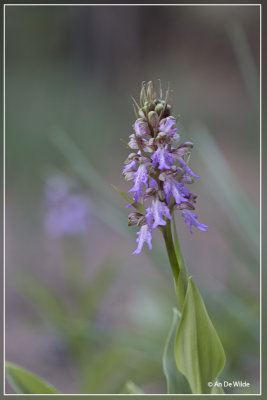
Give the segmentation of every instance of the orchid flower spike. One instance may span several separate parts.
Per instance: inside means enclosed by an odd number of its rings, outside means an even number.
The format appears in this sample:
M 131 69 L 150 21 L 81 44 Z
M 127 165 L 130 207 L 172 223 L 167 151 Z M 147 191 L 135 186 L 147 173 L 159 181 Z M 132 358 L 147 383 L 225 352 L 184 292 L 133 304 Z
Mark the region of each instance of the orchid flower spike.
M 129 216 L 129 225 L 136 225 L 140 227 L 137 240 L 138 245 L 133 254 L 139 254 L 145 242 L 151 251 L 152 248 L 152 231 L 158 227 L 165 226 L 172 217 L 172 211 L 180 211 L 192 234 L 192 225 L 202 231 L 207 231 L 208 226 L 200 223 L 197 219 L 197 214 L 191 212 L 195 209 L 196 195 L 190 192 L 189 188 L 185 186 L 193 183 L 195 178 L 199 178 L 188 165 L 193 145 L 190 141 L 179 144 L 180 136 L 177 132 L 178 128 L 176 119 L 172 115 L 172 107 L 169 103 L 169 89 L 163 99 L 162 90 L 157 93 L 152 82 L 142 84 L 140 96 L 140 104 L 134 101 L 138 117 L 133 125 L 133 131 L 130 135 L 128 146 L 132 151 L 126 161 L 122 172 L 126 180 L 133 181 L 133 187 L 127 192 L 133 194 L 133 202 L 149 203 L 145 208 L 145 215 L 132 212 Z

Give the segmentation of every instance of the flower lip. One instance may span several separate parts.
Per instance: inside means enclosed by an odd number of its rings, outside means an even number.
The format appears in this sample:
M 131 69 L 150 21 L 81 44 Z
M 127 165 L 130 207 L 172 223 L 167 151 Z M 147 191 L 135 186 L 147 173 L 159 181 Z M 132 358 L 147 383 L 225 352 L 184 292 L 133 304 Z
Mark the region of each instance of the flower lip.
M 170 169 L 173 164 L 173 158 L 172 156 L 167 149 L 168 146 L 166 145 L 159 145 L 158 148 L 155 153 L 151 156 L 153 169 L 154 168 L 155 168 L 158 163 L 158 169 L 161 170 L 166 169 Z
M 200 223 L 197 219 L 198 218 L 197 214 L 193 214 L 191 210 L 185 209 L 184 211 L 183 209 L 182 215 L 185 219 L 185 223 L 189 226 L 189 230 L 191 234 L 193 233 L 192 230 L 192 225 L 196 227 L 198 229 L 202 231 L 207 231 L 208 227 L 209 226 Z
M 151 227 L 146 224 L 142 225 L 139 232 L 137 232 L 137 237 L 138 235 L 137 241 L 136 239 L 138 245 L 136 249 L 132 254 L 140 254 L 142 250 L 144 243 L 146 242 L 150 250 L 152 250 L 152 231 Z
M 160 201 L 158 197 L 155 196 L 152 201 L 152 203 L 146 210 L 146 218 L 148 225 L 155 229 L 157 226 L 162 225 L 162 226 L 166 225 L 166 221 L 163 218 L 165 217 L 169 219 L 172 219 L 169 208 L 168 207 L 165 202 Z

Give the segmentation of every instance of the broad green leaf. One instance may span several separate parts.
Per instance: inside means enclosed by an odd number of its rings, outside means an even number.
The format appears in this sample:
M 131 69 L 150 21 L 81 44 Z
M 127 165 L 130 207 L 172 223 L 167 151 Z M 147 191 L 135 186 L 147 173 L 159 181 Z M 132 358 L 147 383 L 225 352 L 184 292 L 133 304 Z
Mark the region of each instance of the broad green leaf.
M 136 202 L 128 195 L 122 191 L 114 185 L 111 186 L 130 204 L 134 207 L 135 207 L 138 212 L 144 215 L 145 215 L 145 208 L 141 203 L 137 202 Z
M 168 394 L 185 394 L 192 393 L 188 384 L 185 378 L 179 371 L 177 368 L 174 355 L 174 351 L 175 337 L 180 319 L 180 314 L 175 307 L 173 310 L 173 318 L 169 333 L 164 347 L 163 358 L 163 369 L 167 382 L 167 390 Z
M 208 382 L 214 382 L 214 381 L 224 366 L 225 362 L 225 354 L 220 340 L 206 310 L 203 300 L 197 288 L 190 277 L 188 281 L 188 285 L 180 322 L 176 336 L 175 343 L 175 357 L 178 368 L 187 379 L 194 394 L 211 393 L 212 388 L 208 388 Z
M 21 394 L 58 394 L 59 392 L 48 383 L 34 374 L 12 363 L 6 362 L 5 367 L 6 365 L 6 376 L 9 383 L 16 393 Z
M 124 386 L 122 390 L 121 389 L 121 394 L 144 394 L 144 393 L 141 388 L 137 386 L 134 382 L 130 381 L 127 381 Z

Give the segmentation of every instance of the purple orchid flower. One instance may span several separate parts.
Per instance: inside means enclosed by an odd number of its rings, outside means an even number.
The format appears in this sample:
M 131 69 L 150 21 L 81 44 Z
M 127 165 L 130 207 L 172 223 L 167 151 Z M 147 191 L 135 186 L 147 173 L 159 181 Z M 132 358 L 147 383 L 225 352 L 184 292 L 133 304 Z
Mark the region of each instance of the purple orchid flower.
M 157 226 L 162 225 L 162 226 L 166 225 L 166 221 L 162 218 L 165 217 L 171 219 L 170 211 L 168 207 L 165 202 L 161 202 L 158 197 L 156 197 L 152 200 L 152 204 L 146 209 L 146 219 L 149 226 L 153 226 L 152 227 L 154 230 Z
M 122 172 L 125 172 L 129 170 L 135 170 L 136 172 L 137 168 L 137 162 L 134 160 L 126 164 L 125 165 Z
M 133 198 L 136 203 L 138 199 L 138 198 L 142 196 L 143 189 L 143 185 L 148 186 L 147 182 L 148 178 L 147 166 L 150 164 L 150 160 L 149 162 L 145 162 L 140 164 L 137 171 L 134 174 L 134 186 L 127 193 L 134 192 L 134 194 Z
M 128 181 L 133 181 L 132 187 L 127 193 L 133 193 L 133 200 L 126 208 L 138 206 L 134 203 L 140 202 L 143 206 L 150 200 L 150 205 L 146 206 L 142 221 L 142 225 L 138 233 L 137 248 L 133 254 L 139 254 L 145 241 L 151 250 L 152 230 L 166 225 L 172 219 L 171 210 L 181 212 L 191 234 L 193 225 L 204 232 L 209 227 L 197 221 L 197 215 L 192 213 L 195 208 L 197 195 L 193 193 L 185 186 L 194 183 L 194 178 L 201 178 L 190 169 L 184 159 L 190 156 L 193 145 L 190 141 L 178 144 L 180 136 L 177 132 L 177 121 L 172 115 L 172 107 L 168 102 L 168 91 L 163 101 L 161 89 L 159 96 L 154 91 L 152 81 L 143 86 L 140 95 L 140 107 L 138 104 L 138 116 L 133 126 L 134 133 L 130 134 L 128 146 L 135 151 L 128 156 L 123 169 L 123 176 Z M 171 198 L 175 200 L 175 204 L 171 203 Z M 131 225 L 133 225 L 131 215 Z
M 139 232 L 137 232 L 137 235 L 138 237 L 136 241 L 137 241 L 138 245 L 136 249 L 132 254 L 140 254 L 141 251 L 145 242 L 147 243 L 150 250 L 152 250 L 152 242 L 151 244 L 152 238 L 152 228 L 146 224 L 144 225 L 142 225 Z
M 173 196 L 176 202 L 176 204 L 180 204 L 182 202 L 189 201 L 184 196 L 188 194 L 189 190 L 181 183 L 175 179 L 172 175 L 166 177 L 166 179 L 163 184 L 163 188 L 166 196 L 167 203 L 169 203 L 171 195 L 172 196 Z
M 172 155 L 168 152 L 167 147 L 167 145 L 159 145 L 158 148 L 155 153 L 151 156 L 153 169 L 154 168 L 155 168 L 157 164 L 159 164 L 158 167 L 159 170 L 168 169 L 170 169 L 173 164 L 173 160 Z
M 47 181 L 45 189 L 46 198 L 48 211 L 47 212 L 45 220 L 45 230 L 51 237 L 74 236 L 81 235 L 87 232 L 90 226 L 90 207 L 88 199 L 84 195 L 78 194 L 72 194 L 69 180 L 59 177 L 53 177 Z
M 177 129 L 176 122 L 174 118 L 172 117 L 168 117 L 160 121 L 158 130 L 161 132 L 164 132 L 167 136 L 171 137 L 176 133 Z
M 134 125 L 134 129 L 135 133 L 138 138 L 151 138 L 151 137 L 148 125 L 144 120 L 145 119 L 140 118 L 138 119 L 137 119 Z

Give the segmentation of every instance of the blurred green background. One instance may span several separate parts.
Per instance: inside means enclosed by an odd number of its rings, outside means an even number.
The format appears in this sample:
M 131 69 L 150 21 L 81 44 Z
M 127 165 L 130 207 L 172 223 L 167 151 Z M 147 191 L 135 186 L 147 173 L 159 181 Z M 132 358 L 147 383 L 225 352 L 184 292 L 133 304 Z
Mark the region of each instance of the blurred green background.
M 164 343 L 171 321 L 175 299 L 170 269 L 159 232 L 154 235 L 152 252 L 148 251 L 139 256 L 130 256 L 135 247 L 136 228 L 127 228 L 127 212 L 124 202 L 112 188 L 111 183 L 126 191 L 130 188 L 121 175 L 121 169 L 128 152 L 120 139 L 127 140 L 135 120 L 130 95 L 138 99 L 141 82 L 161 78 L 163 88 L 170 82 L 174 99 L 174 116 L 180 115 L 179 128 L 181 139 L 194 142 L 195 146 L 191 159 L 192 169 L 202 177 L 194 186 L 193 191 L 199 195 L 197 211 L 201 222 L 210 226 L 208 233 L 195 232 L 191 237 L 181 217 L 177 215 L 177 226 L 183 251 L 191 274 L 203 295 L 209 312 L 225 348 L 227 363 L 221 379 L 249 381 L 251 389 L 236 389 L 235 393 L 259 393 L 259 387 L 259 138 L 259 7 L 255 6 L 135 6 L 61 6 L 31 7 L 6 6 L 6 326 L 6 359 L 27 368 L 48 380 L 63 393 L 119 393 L 127 380 L 132 380 L 147 393 L 167 393 L 161 362 Z M 46 179 L 59 174 L 70 177 L 78 182 L 80 192 L 90 201 L 90 220 L 87 233 L 74 237 L 50 237 L 44 229 L 47 210 L 44 196 Z M 13 390 L 7 385 L 7 394 Z

